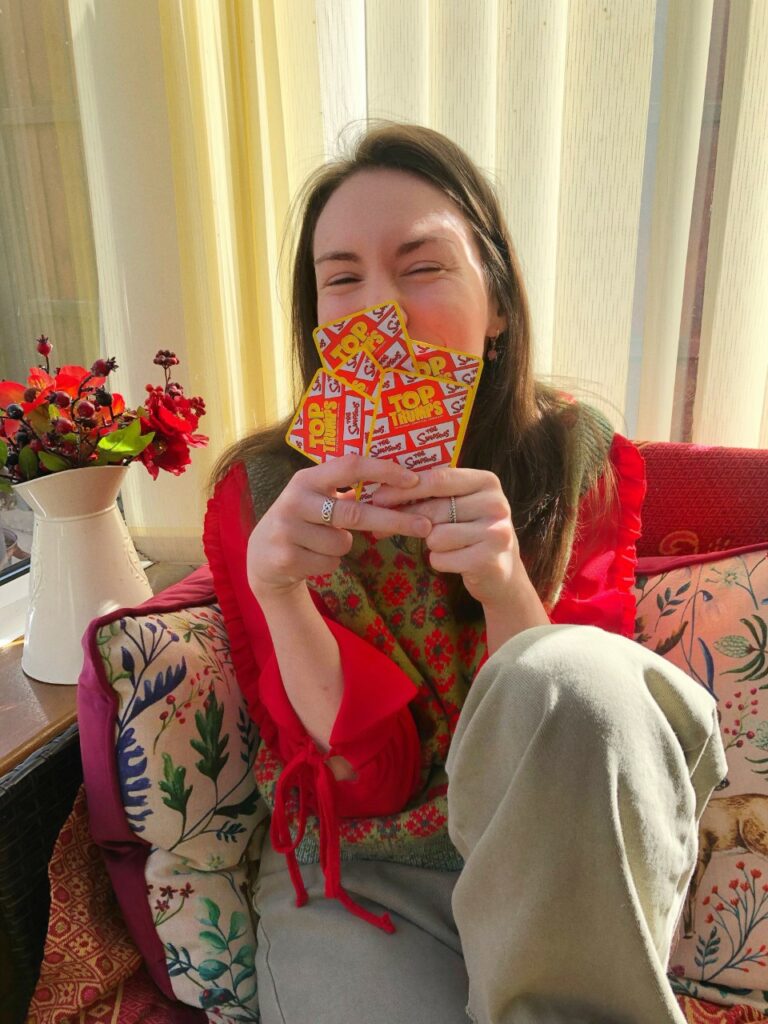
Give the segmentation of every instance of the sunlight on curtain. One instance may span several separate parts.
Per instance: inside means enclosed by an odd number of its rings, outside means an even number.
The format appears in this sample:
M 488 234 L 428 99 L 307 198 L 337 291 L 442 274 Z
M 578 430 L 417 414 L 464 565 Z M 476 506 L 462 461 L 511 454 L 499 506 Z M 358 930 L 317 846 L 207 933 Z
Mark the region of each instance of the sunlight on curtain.
M 699 367 L 694 414 L 693 440 L 705 444 L 761 444 L 767 444 L 765 406 L 768 377 L 768 130 L 768 7 L 763 0 L 743 0 L 732 4 L 730 22 L 705 289 Z
M 350 131 L 367 116 L 419 121 L 445 132 L 465 147 L 496 183 L 518 248 L 530 293 L 538 371 L 591 394 L 618 425 L 652 438 L 670 437 L 683 298 L 690 244 L 713 6 L 727 18 L 728 0 L 475 0 L 471 3 L 436 0 L 136 0 L 127 6 L 69 0 L 80 30 L 75 46 L 100 266 L 106 334 L 130 350 L 130 376 L 140 372 L 159 341 L 183 352 L 186 385 L 208 400 L 211 451 L 197 456 L 181 492 L 138 485 L 128 503 L 130 525 L 148 544 L 173 545 L 171 518 L 190 539 L 201 512 L 200 494 L 213 457 L 232 439 L 288 410 L 293 400 L 286 347 L 288 294 L 281 245 L 290 202 L 308 171 L 342 149 Z M 765 134 L 768 3 L 732 0 L 727 79 L 720 136 L 696 410 L 696 438 L 748 445 L 765 444 L 767 335 Z M 625 424 L 634 308 L 642 313 L 640 420 Z M 651 110 L 651 84 L 659 33 L 665 51 L 657 50 L 660 108 Z M 658 146 L 649 131 L 650 118 L 658 118 Z M 144 275 L 126 264 L 147 259 Z M 121 267 L 122 291 L 112 278 Z

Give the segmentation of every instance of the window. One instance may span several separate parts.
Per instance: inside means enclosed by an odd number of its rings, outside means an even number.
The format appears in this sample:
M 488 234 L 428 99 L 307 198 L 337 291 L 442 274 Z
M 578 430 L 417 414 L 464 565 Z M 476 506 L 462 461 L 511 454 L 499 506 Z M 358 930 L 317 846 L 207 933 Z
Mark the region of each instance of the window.
M 0 378 L 22 380 L 38 358 L 33 340 L 43 332 L 54 344 L 53 365 L 91 363 L 98 355 L 98 291 L 86 174 L 81 133 L 67 0 L 11 0 L 0 8 L 0 251 L 4 271 L 0 276 Z M 12 495 L 0 495 L 0 583 L 10 578 L 27 561 L 31 542 L 31 512 Z

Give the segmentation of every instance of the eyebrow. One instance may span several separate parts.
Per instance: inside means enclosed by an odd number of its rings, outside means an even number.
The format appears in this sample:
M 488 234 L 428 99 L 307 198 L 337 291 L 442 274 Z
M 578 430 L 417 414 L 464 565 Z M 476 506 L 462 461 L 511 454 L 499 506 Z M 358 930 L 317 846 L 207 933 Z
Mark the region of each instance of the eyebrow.
M 424 235 L 402 243 L 396 250 L 396 257 L 408 254 L 431 242 L 444 242 L 452 246 L 453 242 L 448 237 L 440 235 Z M 335 250 L 323 254 L 314 260 L 315 266 L 328 261 L 338 261 L 360 263 L 360 256 L 353 251 Z

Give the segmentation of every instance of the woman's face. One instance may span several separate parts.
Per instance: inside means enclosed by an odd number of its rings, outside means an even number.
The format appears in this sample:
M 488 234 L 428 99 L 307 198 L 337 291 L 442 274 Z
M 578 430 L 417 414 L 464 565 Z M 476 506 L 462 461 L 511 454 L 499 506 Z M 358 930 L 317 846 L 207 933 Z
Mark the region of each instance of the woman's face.
M 376 170 L 356 172 L 331 195 L 316 224 L 313 252 L 318 292 L 318 323 L 328 323 L 365 308 L 396 299 L 405 313 L 408 332 L 412 338 L 483 356 L 486 337 L 496 336 L 505 324 L 488 292 L 479 254 L 471 229 L 459 209 L 443 192 L 417 176 L 395 170 Z

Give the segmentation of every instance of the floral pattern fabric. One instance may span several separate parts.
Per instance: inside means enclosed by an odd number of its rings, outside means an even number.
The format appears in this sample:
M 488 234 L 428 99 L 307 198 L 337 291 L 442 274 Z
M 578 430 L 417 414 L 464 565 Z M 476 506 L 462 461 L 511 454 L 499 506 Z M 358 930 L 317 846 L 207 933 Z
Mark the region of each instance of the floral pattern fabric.
M 768 550 L 763 549 L 676 566 L 672 564 L 666 571 L 638 575 L 636 639 L 660 653 L 696 679 L 716 699 L 721 732 L 728 762 L 728 774 L 711 798 L 701 818 L 698 861 L 683 916 L 680 938 L 671 960 L 677 990 L 716 1002 L 746 1003 L 768 1013 Z
M 171 986 L 179 1000 L 207 1011 L 211 1020 L 258 1021 L 254 929 L 247 897 L 246 850 L 263 811 L 252 777 L 257 738 L 232 671 L 228 641 L 217 607 L 202 607 L 178 612 L 125 618 L 103 626 L 96 637 L 106 676 L 118 699 L 114 738 L 124 811 L 133 831 L 153 845 L 146 866 L 146 889 L 154 926 L 162 943 Z

